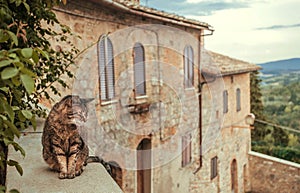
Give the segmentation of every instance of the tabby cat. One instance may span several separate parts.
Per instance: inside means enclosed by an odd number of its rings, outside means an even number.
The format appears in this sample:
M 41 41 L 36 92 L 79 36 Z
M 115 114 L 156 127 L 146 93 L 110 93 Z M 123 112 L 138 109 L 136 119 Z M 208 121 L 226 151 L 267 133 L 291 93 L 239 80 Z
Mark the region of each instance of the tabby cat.
M 79 130 L 87 120 L 88 111 L 87 107 L 87 103 L 94 99 L 83 99 L 76 95 L 68 95 L 59 102 L 54 105 L 47 118 L 45 122 L 42 138 L 43 152 L 43 157 L 46 162 L 50 167 L 52 169 L 59 172 L 59 178 L 62 179 L 68 178 L 71 179 L 75 177 L 80 175 L 83 171 L 84 167 L 87 163 L 89 155 L 88 147 L 80 135 Z

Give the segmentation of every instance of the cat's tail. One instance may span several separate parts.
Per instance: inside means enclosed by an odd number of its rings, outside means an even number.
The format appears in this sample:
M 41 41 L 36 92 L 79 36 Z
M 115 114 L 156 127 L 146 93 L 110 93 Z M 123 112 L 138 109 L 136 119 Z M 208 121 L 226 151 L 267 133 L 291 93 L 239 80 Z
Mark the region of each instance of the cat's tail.
M 89 163 L 101 163 L 105 168 L 110 175 L 112 175 L 112 172 L 111 167 L 109 163 L 105 161 L 101 158 L 98 156 L 89 156 L 86 163 L 88 164 Z

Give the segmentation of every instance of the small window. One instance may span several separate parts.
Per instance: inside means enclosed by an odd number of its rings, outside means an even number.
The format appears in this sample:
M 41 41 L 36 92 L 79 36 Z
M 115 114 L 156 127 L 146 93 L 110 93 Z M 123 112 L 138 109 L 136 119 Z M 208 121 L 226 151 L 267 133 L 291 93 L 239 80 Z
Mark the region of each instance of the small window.
M 146 94 L 146 90 L 145 73 L 145 59 L 144 48 L 141 43 L 136 43 L 134 47 L 134 54 L 133 52 L 134 59 L 134 73 L 135 91 L 135 96 L 142 96 Z
M 223 91 L 223 113 L 227 113 L 228 111 L 228 94 L 227 90 L 225 91 Z
M 236 110 L 239 111 L 241 110 L 241 90 L 238 88 L 236 91 Z
M 114 67 L 113 50 L 113 46 L 111 41 L 108 37 L 104 36 L 102 36 L 98 44 L 98 62 L 99 74 L 100 92 L 100 96 L 101 100 L 109 100 L 115 97 L 115 80 Z
M 182 167 L 186 166 L 187 164 L 191 163 L 191 135 L 190 133 L 182 137 Z
M 190 46 L 186 46 L 184 49 L 184 84 L 185 88 L 189 88 L 193 87 L 194 83 L 194 71 L 193 67 L 194 61 L 194 57 L 193 48 Z
M 217 156 L 211 159 L 211 179 L 214 179 L 218 174 L 217 175 L 218 171 L 218 167 L 217 169 L 218 162 L 217 164 L 218 160 Z

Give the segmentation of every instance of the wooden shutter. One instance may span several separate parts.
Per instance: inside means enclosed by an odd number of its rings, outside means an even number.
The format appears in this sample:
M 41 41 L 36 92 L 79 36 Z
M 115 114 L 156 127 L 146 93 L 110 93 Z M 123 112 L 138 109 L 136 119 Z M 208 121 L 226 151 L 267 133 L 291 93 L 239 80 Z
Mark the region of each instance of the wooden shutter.
M 217 157 L 215 157 L 211 159 L 211 179 L 215 178 L 218 174 L 217 163 Z
M 100 96 L 101 100 L 105 100 L 112 99 L 115 95 L 114 84 L 115 86 L 114 62 L 113 57 L 113 48 L 112 43 L 110 39 L 106 37 L 102 37 L 104 38 L 101 38 L 98 44 L 98 50 L 99 54 L 98 61 L 99 72 L 100 92 Z
M 194 61 L 193 60 L 194 56 L 192 47 L 190 45 L 189 48 L 189 56 L 188 54 L 189 62 L 188 64 L 189 68 L 189 72 L 188 76 L 189 80 L 189 87 L 192 87 L 194 83 L 193 84 L 194 80 L 193 82 L 194 78 L 194 72 L 193 65 Z
M 236 91 L 236 107 L 237 109 L 235 110 L 240 111 L 241 109 L 241 90 L 238 88 Z
M 186 46 L 184 50 L 184 84 L 186 88 L 189 88 L 193 86 L 194 78 L 194 73 L 193 66 L 194 60 L 193 62 L 194 56 L 193 50 L 191 46 Z
M 107 39 L 107 59 L 106 64 L 107 82 L 107 99 L 111 99 L 114 98 L 115 94 L 115 89 L 114 91 L 115 83 L 114 65 L 113 52 L 113 48 L 111 40 L 108 37 Z
M 228 111 L 228 92 L 227 91 L 223 91 L 223 113 L 227 113 Z
M 144 48 L 141 43 L 136 43 L 134 47 L 134 76 L 135 88 L 135 92 L 136 96 L 144 95 L 146 94 L 145 77 L 145 59 Z
M 107 95 L 106 88 L 106 75 L 105 64 L 106 59 L 105 55 L 105 39 L 101 39 L 98 45 L 99 53 L 98 62 L 99 72 L 100 90 L 100 96 L 101 100 L 105 100 Z
M 190 163 L 191 161 L 191 134 L 188 134 L 182 137 L 182 167 L 183 167 Z

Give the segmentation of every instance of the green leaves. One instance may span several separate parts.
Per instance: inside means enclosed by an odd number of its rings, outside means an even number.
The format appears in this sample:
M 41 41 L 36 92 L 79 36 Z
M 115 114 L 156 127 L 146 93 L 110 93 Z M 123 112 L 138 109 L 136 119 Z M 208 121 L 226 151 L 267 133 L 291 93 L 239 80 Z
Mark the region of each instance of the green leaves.
M 26 90 L 29 95 L 33 92 L 35 88 L 34 85 L 35 87 L 34 83 L 35 83 L 32 77 L 26 74 L 21 74 L 20 76 L 22 83 L 24 86 Z
M 17 170 L 22 177 L 23 174 L 23 169 L 22 168 L 17 161 L 13 160 L 8 160 L 7 163 L 9 166 L 15 166 Z
M 12 67 L 8 67 L 4 69 L 1 73 L 1 78 L 4 80 L 11 78 L 17 75 L 19 71 L 17 68 Z
M 33 49 L 31 48 L 23 48 L 21 51 L 22 55 L 26 58 L 28 59 L 32 57 L 33 51 Z
M 32 111 L 26 110 L 21 110 L 22 113 L 26 119 L 31 119 L 33 116 L 31 112 Z
M 12 32 L 10 31 L 6 31 L 12 40 L 15 45 L 18 46 L 18 39 L 16 35 Z
M 3 60 L 1 61 L 0 62 L 0 68 L 3 67 L 10 65 L 12 62 L 12 60 Z

